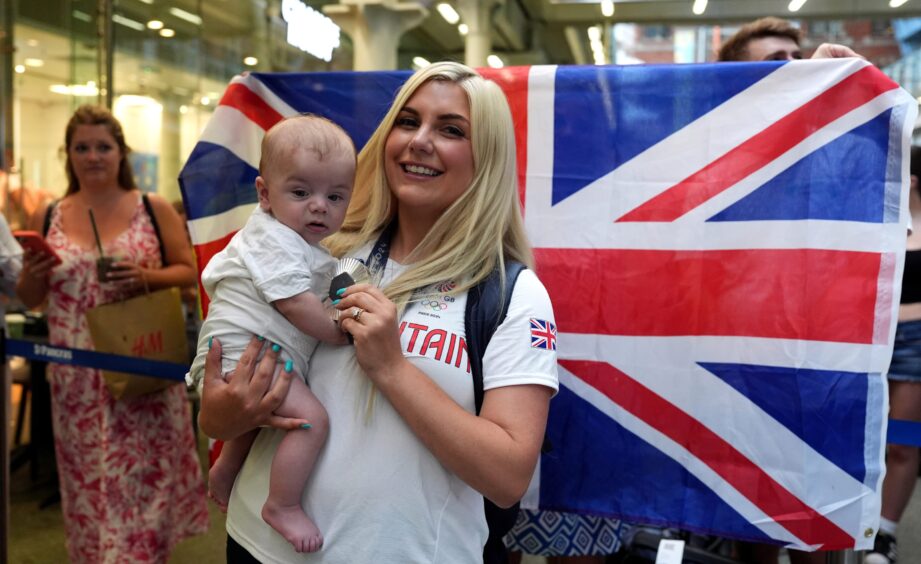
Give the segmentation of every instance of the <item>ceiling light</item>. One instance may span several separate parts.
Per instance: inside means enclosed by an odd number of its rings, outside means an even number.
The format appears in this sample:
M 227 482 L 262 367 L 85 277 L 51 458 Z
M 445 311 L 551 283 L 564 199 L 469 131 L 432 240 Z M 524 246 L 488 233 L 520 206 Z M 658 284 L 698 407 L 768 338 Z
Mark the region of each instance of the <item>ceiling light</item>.
M 23 63 L 27 66 L 36 68 L 44 66 L 44 62 L 42 59 L 34 58 L 24 58 Z
M 498 56 L 494 54 L 492 54 L 487 57 L 487 64 L 492 68 L 500 68 L 504 67 L 504 63 L 502 59 Z
M 426 59 L 420 56 L 415 56 L 412 60 L 413 65 L 418 68 L 423 68 L 428 66 L 432 63 Z
M 211 101 L 211 99 L 207 96 L 202 96 L 200 99 L 200 103 L 205 106 L 210 105 Z
M 705 12 L 708 2 L 707 0 L 695 0 L 692 8 L 692 12 L 696 15 L 701 15 Z
M 601 0 L 600 4 L 602 15 L 605 17 L 612 17 L 615 11 L 615 8 L 613 0 Z
M 154 2 L 154 0 L 139 0 L 139 2 L 149 5 L 152 5 Z
M 603 65 L 607 63 L 604 47 L 602 40 L 602 30 L 600 26 L 592 26 L 587 29 L 594 65 Z
M 458 26 L 458 31 L 460 35 L 465 36 L 469 32 L 469 28 L 467 24 L 461 22 Z
M 90 81 L 84 85 L 78 84 L 64 85 L 66 84 L 57 84 L 49 86 L 49 90 L 54 93 L 66 95 L 87 97 L 98 96 L 99 90 L 94 82 Z
M 908 1 L 906 0 L 890 0 L 889 5 L 892 8 L 897 8 L 903 5 Z
M 121 25 L 138 31 L 142 31 L 146 29 L 145 25 L 132 19 L 122 16 L 118 14 L 112 15 L 112 21 Z
M 19 64 L 14 67 L 14 69 L 16 73 L 20 74 L 24 73 L 26 69 L 24 65 L 20 64 Z
M 788 10 L 791 12 L 797 12 L 806 2 L 806 0 L 791 0 L 788 6 Z
M 169 13 L 178 18 L 194 24 L 199 26 L 203 23 L 201 17 L 197 15 L 175 7 L 171 7 L 169 10 Z
M 258 60 L 256 57 L 252 56 L 248 56 L 243 59 L 243 63 L 248 66 L 254 66 L 258 64 Z
M 159 30 L 163 28 L 164 27 L 164 23 L 162 21 L 158 20 L 149 20 L 146 25 L 148 29 L 155 30 Z
M 184 105 L 180 105 L 179 110 L 180 113 L 183 114 L 187 114 L 189 110 L 188 106 Z
M 170 38 L 175 36 L 175 31 L 172 29 L 168 28 L 164 28 L 159 31 L 159 35 L 165 38 Z
M 450 24 L 454 25 L 460 21 L 460 17 L 456 10 L 448 3 L 444 2 L 437 4 L 437 10 L 446 21 Z
M 162 112 L 162 105 L 151 97 L 142 95 L 119 95 L 115 102 L 115 111 L 116 115 L 120 114 L 120 109 L 126 107 L 137 107 L 153 109 L 159 112 Z

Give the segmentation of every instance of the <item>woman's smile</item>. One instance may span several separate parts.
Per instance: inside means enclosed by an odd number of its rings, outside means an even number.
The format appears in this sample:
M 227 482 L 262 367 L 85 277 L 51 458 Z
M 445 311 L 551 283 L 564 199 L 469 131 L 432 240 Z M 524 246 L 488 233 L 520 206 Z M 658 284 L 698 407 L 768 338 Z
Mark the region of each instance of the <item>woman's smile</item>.
M 404 171 L 410 174 L 432 177 L 439 176 L 444 173 L 421 165 L 405 163 L 401 165 Z

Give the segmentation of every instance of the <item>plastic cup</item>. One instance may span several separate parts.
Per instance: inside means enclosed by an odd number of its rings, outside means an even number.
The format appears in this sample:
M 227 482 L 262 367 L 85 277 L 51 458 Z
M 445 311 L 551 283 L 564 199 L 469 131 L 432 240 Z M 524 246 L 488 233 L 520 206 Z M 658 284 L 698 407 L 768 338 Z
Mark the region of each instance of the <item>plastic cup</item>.
M 110 256 L 104 256 L 97 259 L 96 263 L 98 279 L 100 283 L 107 283 L 111 282 L 109 279 L 109 272 L 119 269 L 113 265 L 122 259 Z

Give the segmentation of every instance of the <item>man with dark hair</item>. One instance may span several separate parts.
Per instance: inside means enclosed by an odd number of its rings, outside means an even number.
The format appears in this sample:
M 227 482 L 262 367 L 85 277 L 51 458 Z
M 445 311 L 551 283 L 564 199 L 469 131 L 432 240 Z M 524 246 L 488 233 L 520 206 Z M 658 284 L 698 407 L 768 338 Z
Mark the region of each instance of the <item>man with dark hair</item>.
M 718 60 L 722 62 L 739 61 L 777 61 L 803 59 L 800 46 L 803 36 L 802 31 L 787 21 L 776 17 L 765 17 L 743 25 L 740 29 L 723 44 L 718 53 Z M 815 59 L 822 58 L 861 57 L 855 51 L 843 45 L 824 43 L 817 48 L 811 58 Z

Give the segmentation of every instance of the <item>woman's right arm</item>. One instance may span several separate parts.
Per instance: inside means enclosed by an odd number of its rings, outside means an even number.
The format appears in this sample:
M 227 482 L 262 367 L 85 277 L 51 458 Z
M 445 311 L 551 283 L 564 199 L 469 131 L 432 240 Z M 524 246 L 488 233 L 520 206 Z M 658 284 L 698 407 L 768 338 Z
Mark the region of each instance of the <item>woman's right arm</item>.
M 289 430 L 299 428 L 308 421 L 275 415 L 273 411 L 280 406 L 286 396 L 293 372 L 277 368 L 278 351 L 269 346 L 260 362 L 256 362 L 262 347 L 270 343 L 252 337 L 228 381 L 221 377 L 221 345 L 218 339 L 213 339 L 206 360 L 199 421 L 199 426 L 207 436 L 222 440 L 230 440 L 260 426 L 268 426 Z M 272 380 L 277 370 L 278 375 L 273 385 Z
M 24 250 L 23 261 L 23 267 L 17 282 L 16 292 L 21 301 L 30 309 L 40 306 L 45 300 L 49 291 L 49 275 L 54 263 L 54 259 L 45 255 Z M 46 214 L 48 213 L 48 206 L 46 203 L 30 217 L 28 229 L 42 234 Z

